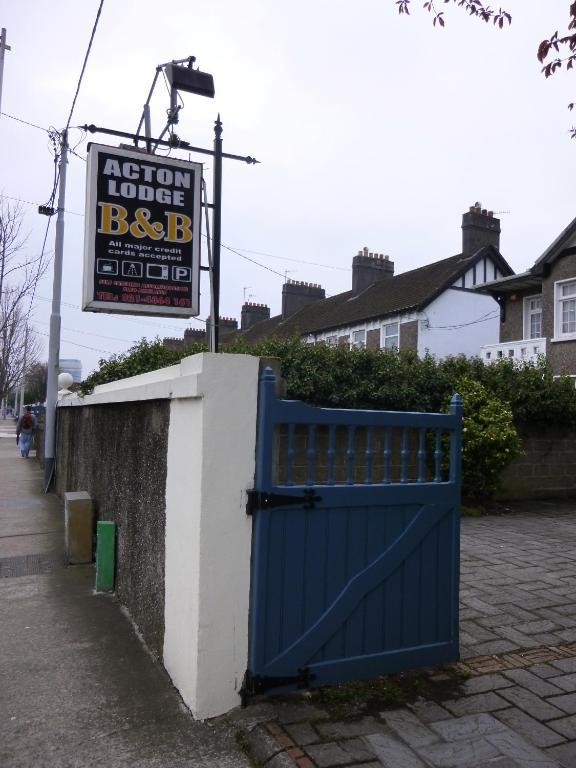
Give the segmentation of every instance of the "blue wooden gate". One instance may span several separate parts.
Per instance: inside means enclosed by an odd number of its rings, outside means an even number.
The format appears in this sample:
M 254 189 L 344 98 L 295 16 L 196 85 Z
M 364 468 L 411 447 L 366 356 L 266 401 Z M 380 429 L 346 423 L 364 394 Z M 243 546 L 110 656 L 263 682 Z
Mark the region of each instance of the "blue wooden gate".
M 260 380 L 257 450 L 256 487 L 249 495 L 249 511 L 253 516 L 249 665 L 244 686 L 245 695 L 266 691 L 284 692 L 293 688 L 358 679 L 457 660 L 459 654 L 458 621 L 461 400 L 455 394 L 449 414 L 435 414 L 317 408 L 275 398 L 273 372 L 267 367 Z

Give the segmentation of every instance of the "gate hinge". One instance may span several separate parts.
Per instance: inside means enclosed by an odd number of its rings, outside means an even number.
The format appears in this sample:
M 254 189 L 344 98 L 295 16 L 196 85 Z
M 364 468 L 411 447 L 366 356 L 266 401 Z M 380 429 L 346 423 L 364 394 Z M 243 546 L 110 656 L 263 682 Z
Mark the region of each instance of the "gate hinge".
M 308 688 L 317 675 L 311 674 L 308 667 L 298 668 L 296 675 L 288 676 L 273 676 L 255 675 L 248 670 L 246 672 L 240 694 L 242 701 L 242 706 L 246 706 L 249 697 L 264 693 L 269 690 L 288 685 L 295 685 L 300 689 Z
M 247 491 L 247 500 L 246 513 L 251 516 L 256 509 L 264 510 L 292 505 L 300 505 L 307 509 L 311 509 L 315 507 L 315 503 L 321 501 L 323 498 L 315 493 L 314 489 L 310 488 L 304 490 L 301 495 L 287 494 L 282 494 L 271 492 L 260 491 L 252 489 Z

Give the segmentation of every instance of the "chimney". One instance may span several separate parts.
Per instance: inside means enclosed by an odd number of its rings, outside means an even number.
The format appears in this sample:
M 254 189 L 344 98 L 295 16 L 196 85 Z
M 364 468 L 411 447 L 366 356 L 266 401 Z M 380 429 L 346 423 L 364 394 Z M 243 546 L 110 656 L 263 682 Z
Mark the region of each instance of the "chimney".
M 228 336 L 232 333 L 238 329 L 238 324 L 237 319 L 233 318 L 223 317 L 219 317 L 219 334 L 221 338 Z
M 184 332 L 184 344 L 201 343 L 206 342 L 206 330 L 187 328 Z
M 244 331 L 249 329 L 256 323 L 270 318 L 270 308 L 264 304 L 245 302 L 242 307 L 241 316 L 241 330 Z
M 289 280 L 283 285 L 282 292 L 282 319 L 285 320 L 303 307 L 316 301 L 325 298 L 325 290 L 318 284 Z
M 367 247 L 363 247 L 353 259 L 352 266 L 352 289 L 355 294 L 359 293 L 374 283 L 383 279 L 394 276 L 394 264 L 387 255 L 373 253 L 369 252 Z
M 470 256 L 484 246 L 491 245 L 499 251 L 500 247 L 500 220 L 494 217 L 493 212 L 482 208 L 481 203 L 476 202 L 475 205 L 470 207 L 469 211 L 463 214 L 462 221 L 462 252 L 464 256 Z

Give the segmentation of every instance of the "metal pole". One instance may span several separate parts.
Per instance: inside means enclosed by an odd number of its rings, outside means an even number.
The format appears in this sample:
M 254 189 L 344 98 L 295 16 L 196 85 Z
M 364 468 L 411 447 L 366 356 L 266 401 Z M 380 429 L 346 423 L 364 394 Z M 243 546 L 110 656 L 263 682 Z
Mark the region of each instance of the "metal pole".
M 146 141 L 146 146 L 147 152 L 151 152 L 152 145 L 150 140 L 151 136 L 151 122 L 150 107 L 148 103 L 145 103 L 143 111 L 144 121 Z
M 62 132 L 59 171 L 59 190 L 56 227 L 52 303 L 52 310 L 50 320 L 50 327 L 45 426 L 45 461 L 44 470 L 45 492 L 49 488 L 54 469 L 55 457 L 55 431 L 59 359 L 61 318 L 60 313 L 64 235 L 64 220 L 67 156 L 68 147 L 67 138 L 67 131 Z
M 213 265 L 212 273 L 213 287 L 213 314 L 212 321 L 214 328 L 214 352 L 219 352 L 219 312 L 220 290 L 220 262 L 221 240 L 221 215 L 222 193 L 222 125 L 219 113 L 215 124 L 213 186 L 213 249 L 212 253 Z
M 0 38 L 0 109 L 1 111 L 2 91 L 3 76 L 4 64 L 4 57 L 5 51 L 9 51 L 12 49 L 6 43 L 7 32 L 5 28 L 2 28 Z

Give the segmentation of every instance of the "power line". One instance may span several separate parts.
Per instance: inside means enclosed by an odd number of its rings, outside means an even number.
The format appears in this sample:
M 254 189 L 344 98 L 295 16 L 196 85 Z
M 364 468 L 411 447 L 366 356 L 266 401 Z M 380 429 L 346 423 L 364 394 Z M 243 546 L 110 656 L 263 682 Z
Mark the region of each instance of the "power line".
M 225 249 L 258 266 L 266 270 L 283 278 L 285 278 L 284 274 L 277 271 L 257 261 L 246 256 L 239 251 L 231 247 L 221 243 L 221 247 Z M 203 233 L 203 237 L 207 238 L 207 236 Z
M 123 343 L 135 343 L 135 339 L 124 339 L 117 337 L 113 337 L 109 336 L 82 330 L 69 328 L 62 326 L 63 330 L 74 333 L 91 336 Z M 37 325 L 49 326 L 49 323 L 44 322 L 35 320 L 34 323 Z
M 96 16 L 91 35 L 81 71 L 70 111 L 66 125 L 65 132 L 67 132 L 71 121 L 76 102 L 79 92 L 88 60 L 98 24 L 104 2 L 104 0 L 100 0 L 100 4 Z
M 109 350 L 105 350 L 81 344 L 65 339 L 61 339 L 62 342 L 86 349 L 104 354 L 116 354 Z M 47 337 L 51 335 L 45 332 L 37 331 L 38 334 Z
M 16 197 L 4 194 L 0 196 L 14 201 L 23 203 L 37 207 L 39 206 L 39 203 L 37 202 L 26 200 Z M 72 211 L 65 209 L 65 212 L 71 215 L 75 215 L 77 216 L 84 217 L 85 214 Z
M 482 323 L 495 318 L 499 316 L 499 310 L 489 312 L 475 320 L 459 324 L 450 325 L 444 326 L 427 326 L 427 330 L 454 330 L 473 325 Z
M 242 251 L 246 253 L 250 253 L 276 259 L 282 260 L 329 269 L 351 272 L 351 268 L 325 264 L 311 261 L 276 255 L 265 252 L 256 251 L 244 248 L 237 247 L 239 251 Z
M 0 112 L 1 115 L 8 118 L 18 122 L 40 130 L 44 132 L 44 133 L 48 133 L 48 129 L 39 125 L 26 120 L 4 112 Z

